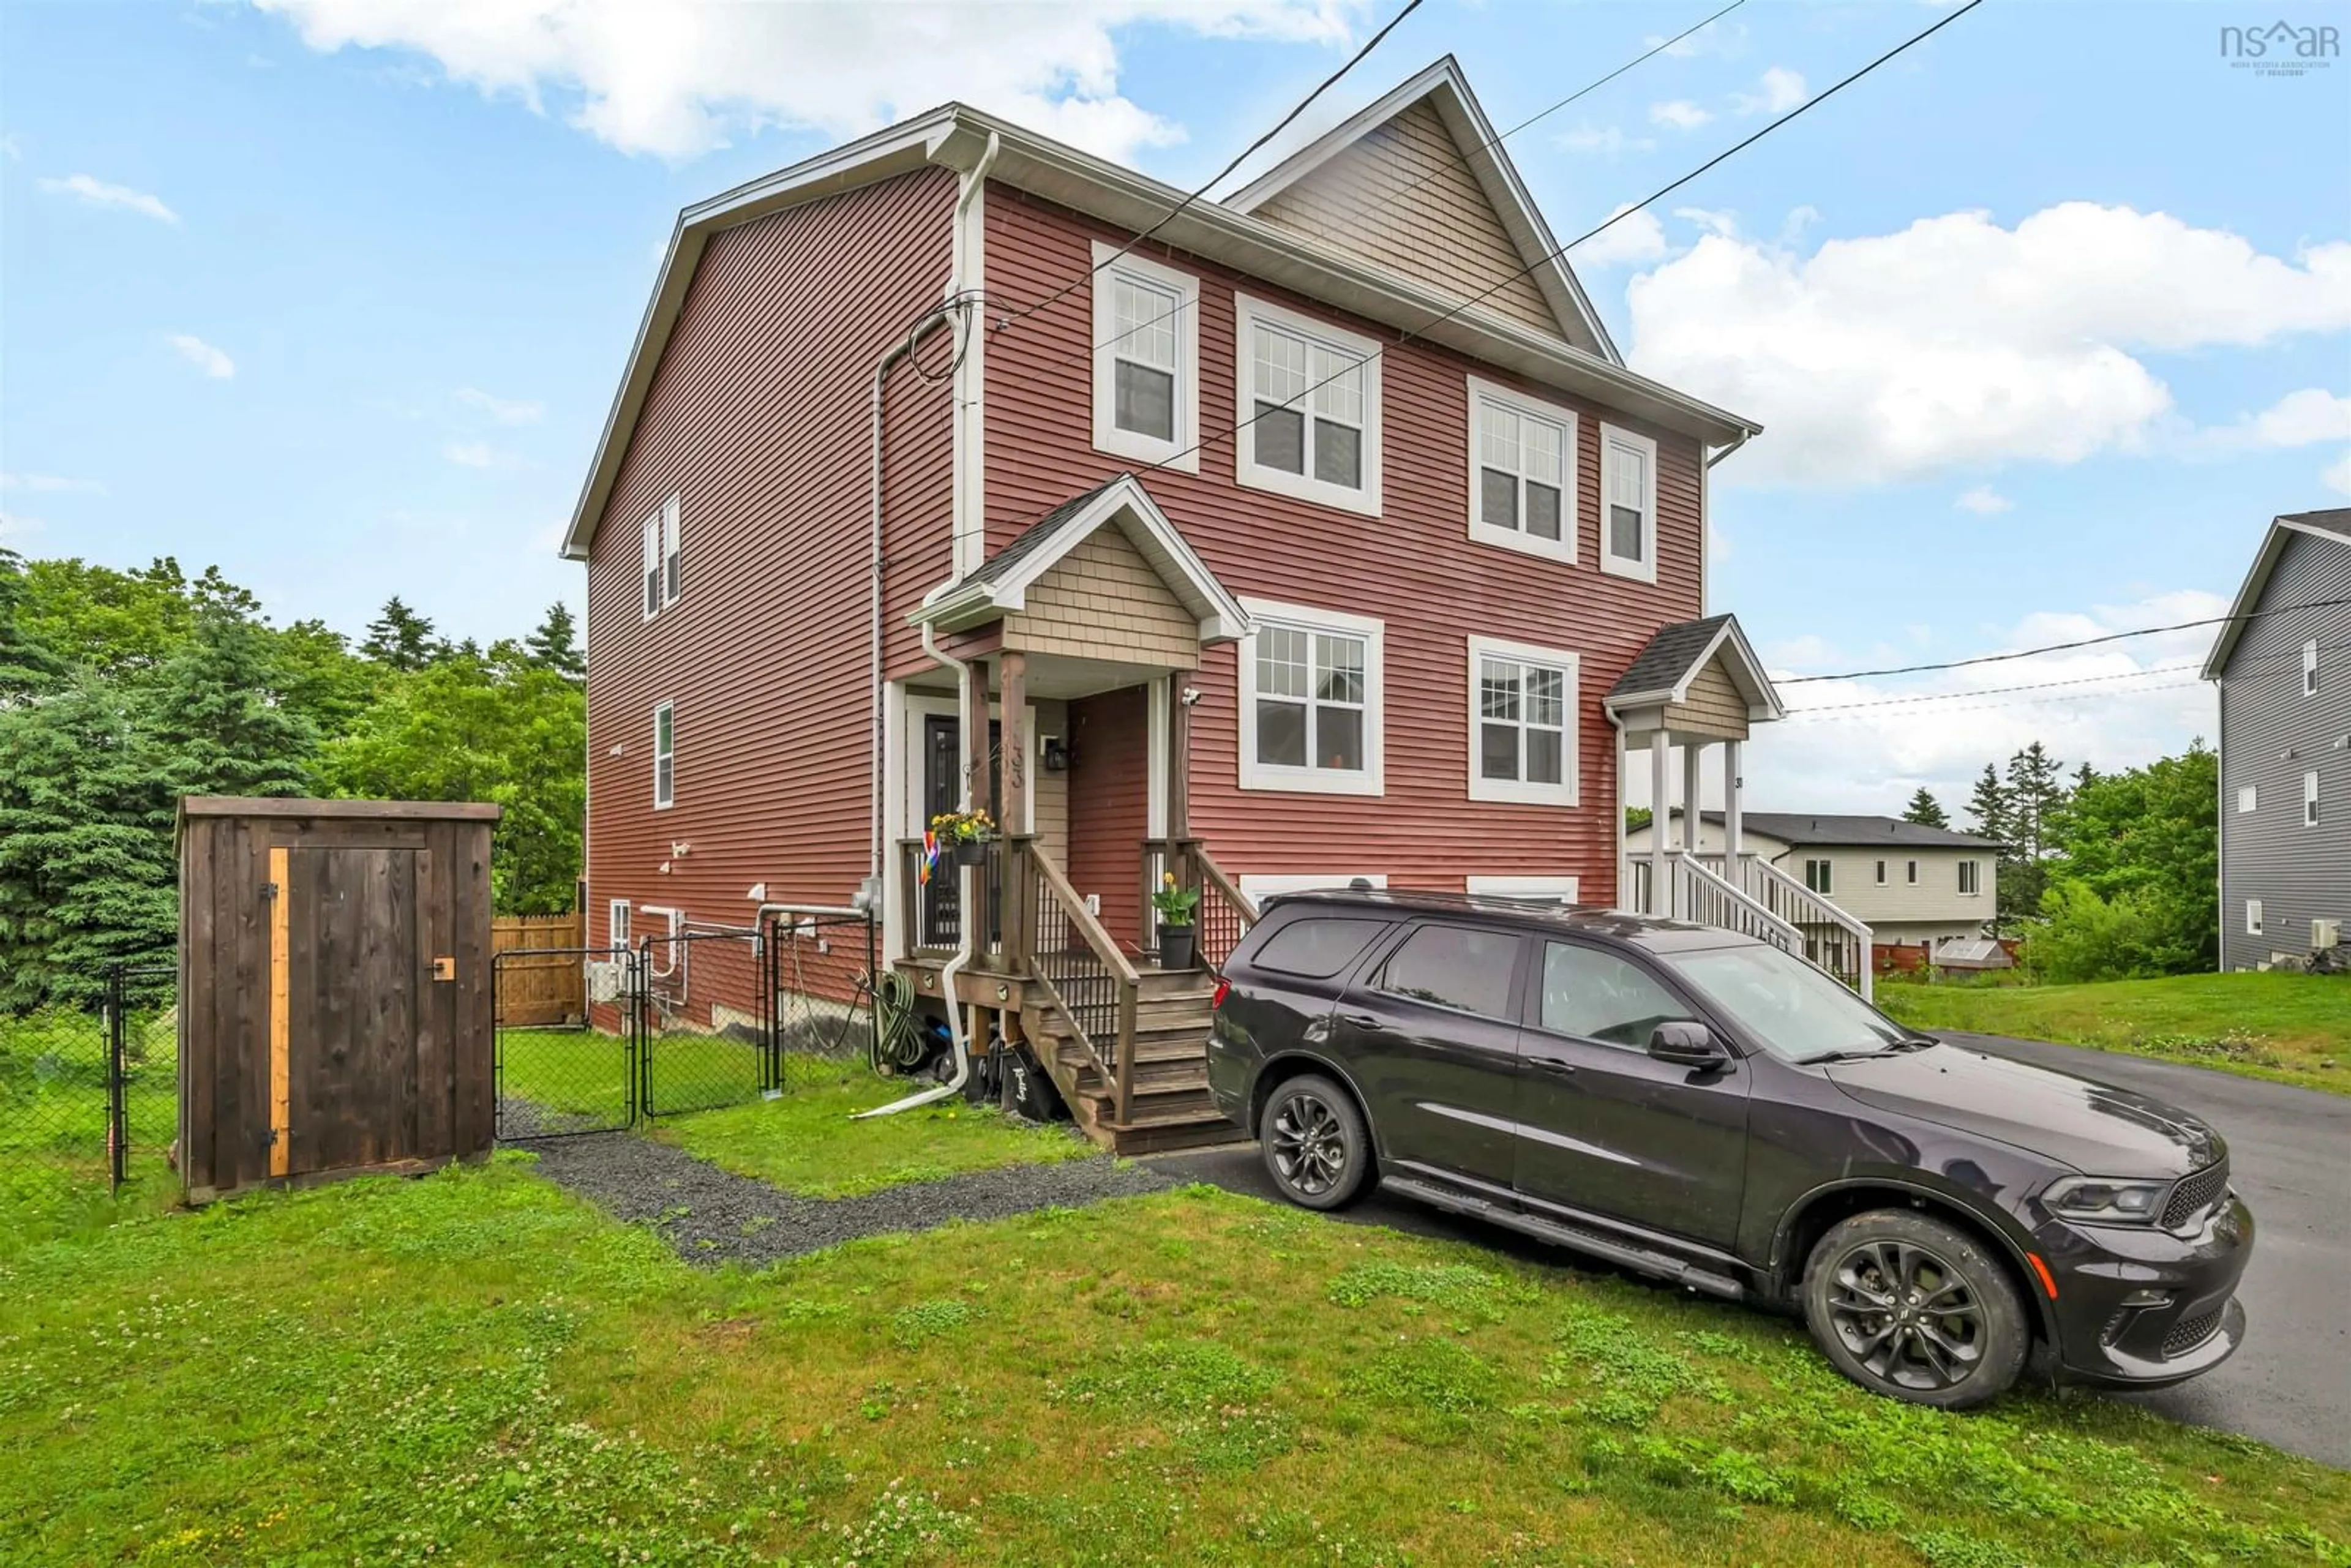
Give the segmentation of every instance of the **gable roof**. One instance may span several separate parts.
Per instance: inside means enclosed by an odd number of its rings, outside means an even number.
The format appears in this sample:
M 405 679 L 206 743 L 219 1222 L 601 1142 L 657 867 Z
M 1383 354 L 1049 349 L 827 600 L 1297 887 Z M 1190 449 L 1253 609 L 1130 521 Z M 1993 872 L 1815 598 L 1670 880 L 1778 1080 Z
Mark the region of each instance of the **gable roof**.
M 1482 194 L 1488 213 L 1468 215 L 1473 225 L 1481 216 L 1497 225 L 1560 335 L 1577 347 L 1620 365 L 1621 355 L 1574 274 L 1454 57 L 1447 55 L 1226 199 L 1225 205 L 1291 227 L 1282 215 L 1311 187 L 1334 180 L 1348 162 L 1364 162 L 1368 143 L 1421 113 L 1433 114 L 1458 168 L 1468 172 Z M 1435 184 L 1439 168 L 1414 176 L 1409 170 L 1368 166 L 1353 171 L 1375 201 L 1388 201 Z M 1511 290 L 1508 268 L 1484 282 L 1504 299 Z M 1365 249 L 1332 236 L 1325 241 L 1361 256 Z
M 1613 715 L 1634 708 L 1687 701 L 1690 682 L 1709 662 L 1718 660 L 1749 702 L 1751 718 L 1777 719 L 1785 714 L 1776 690 L 1733 615 L 1728 613 L 1660 627 L 1607 694 L 1604 704 Z
M 1239 603 L 1217 579 L 1133 474 L 1125 474 L 1061 504 L 1029 526 L 1012 542 L 970 574 L 935 588 L 909 619 L 946 631 L 979 624 L 1026 607 L 1026 591 L 1090 536 L 1107 525 L 1122 531 L 1186 611 L 1196 618 L 1202 643 L 1237 640 L 1249 632 L 1249 620 Z
M 1954 830 L 1932 827 L 1893 817 L 1861 814 L 1834 814 L 1741 810 L 1742 827 L 1794 846 L 1911 848 L 1917 849 L 1962 848 L 2000 849 L 1998 841 Z M 1718 810 L 1703 810 L 1700 821 L 1720 825 L 1725 815 Z M 1684 813 L 1677 808 L 1670 813 L 1669 821 L 1678 821 Z
M 1221 203 L 1188 200 L 1184 191 L 966 105 L 952 102 L 686 207 L 680 214 L 564 537 L 563 556 L 584 559 L 705 249 L 713 236 L 731 228 L 932 165 L 967 175 L 995 143 L 987 178 L 1134 233 L 1158 227 L 1153 246 L 1185 252 L 1553 387 L 1610 405 L 1635 418 L 1716 444 L 1739 443 L 1761 432 L 1761 425 L 1631 371 L 1613 357 L 1588 351 L 1415 279 L 1354 257 Z
M 2351 508 L 2335 508 L 2277 516 L 2273 519 L 2201 671 L 2201 679 L 2217 680 L 2224 674 L 2228 661 L 2256 610 L 2288 542 L 2296 535 L 2337 540 L 2351 548 Z M 2351 597 L 2351 551 L 2347 551 L 2345 597 Z

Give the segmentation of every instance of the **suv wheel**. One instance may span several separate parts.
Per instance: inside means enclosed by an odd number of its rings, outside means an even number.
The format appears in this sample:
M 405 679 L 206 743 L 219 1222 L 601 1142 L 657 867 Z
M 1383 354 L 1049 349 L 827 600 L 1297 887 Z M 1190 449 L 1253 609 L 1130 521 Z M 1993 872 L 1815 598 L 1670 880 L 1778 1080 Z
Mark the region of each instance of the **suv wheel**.
M 1949 1224 L 1910 1212 L 1878 1209 L 1846 1219 L 1826 1232 L 1811 1253 L 1802 1296 L 1813 1337 L 1838 1370 L 1867 1389 L 1902 1400 L 1953 1411 L 1987 1404 L 2012 1385 L 2025 1362 L 2030 1336 L 2024 1304 L 2005 1271 L 1978 1241 Z
M 1266 1166 L 1279 1191 L 1292 1202 L 1317 1210 L 1333 1210 L 1353 1202 L 1363 1192 L 1373 1164 L 1368 1130 L 1348 1092 L 1328 1078 L 1310 1074 L 1282 1082 L 1270 1097 L 1259 1120 L 1259 1133 Z

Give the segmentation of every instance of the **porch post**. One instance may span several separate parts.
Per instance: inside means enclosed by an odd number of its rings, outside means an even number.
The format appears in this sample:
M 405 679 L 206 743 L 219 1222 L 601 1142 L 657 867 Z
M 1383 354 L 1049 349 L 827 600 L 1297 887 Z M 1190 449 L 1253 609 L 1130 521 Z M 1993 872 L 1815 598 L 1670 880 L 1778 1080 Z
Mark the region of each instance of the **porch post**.
M 1723 743 L 1723 769 L 1726 807 L 1725 835 L 1726 877 L 1737 885 L 1745 886 L 1738 863 L 1742 849 L 1742 811 L 1741 741 L 1729 738 Z
M 1029 739 L 1027 729 L 1025 667 L 1025 653 L 1008 650 L 997 656 L 997 680 L 1001 711 L 1002 789 L 1001 828 L 1008 836 L 1029 831 Z
M 1186 841 L 1191 835 L 1188 815 L 1188 778 L 1190 709 L 1184 699 L 1187 687 L 1186 675 L 1179 671 L 1168 681 L 1169 705 L 1167 719 L 1166 837 L 1172 841 Z
M 1683 822 L 1681 838 L 1684 850 L 1694 857 L 1701 848 L 1700 821 L 1701 773 L 1704 747 L 1694 740 L 1686 739 L 1683 746 Z
M 1671 903 L 1667 850 L 1671 801 L 1668 760 L 1669 737 L 1660 716 L 1660 726 L 1650 733 L 1652 817 L 1650 895 L 1647 915 L 1671 915 Z
M 987 661 L 975 658 L 968 666 L 969 673 L 964 686 L 961 721 L 963 788 L 969 810 L 994 811 L 988 764 L 989 697 L 989 672 Z

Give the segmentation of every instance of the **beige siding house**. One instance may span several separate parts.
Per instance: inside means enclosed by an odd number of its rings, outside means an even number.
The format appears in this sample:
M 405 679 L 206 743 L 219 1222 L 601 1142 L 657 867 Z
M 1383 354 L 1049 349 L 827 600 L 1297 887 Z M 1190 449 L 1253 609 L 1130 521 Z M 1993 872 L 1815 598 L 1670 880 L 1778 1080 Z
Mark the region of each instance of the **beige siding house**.
M 1743 846 L 1869 926 L 1874 944 L 1907 946 L 1983 936 L 1996 906 L 1997 842 L 1980 837 L 1886 817 L 1750 811 L 1743 814 Z M 1711 853 L 1722 848 L 1725 828 L 1720 813 L 1704 812 L 1700 818 L 1699 848 Z M 1650 848 L 1650 830 L 1646 827 L 1628 832 L 1627 852 L 1637 856 Z

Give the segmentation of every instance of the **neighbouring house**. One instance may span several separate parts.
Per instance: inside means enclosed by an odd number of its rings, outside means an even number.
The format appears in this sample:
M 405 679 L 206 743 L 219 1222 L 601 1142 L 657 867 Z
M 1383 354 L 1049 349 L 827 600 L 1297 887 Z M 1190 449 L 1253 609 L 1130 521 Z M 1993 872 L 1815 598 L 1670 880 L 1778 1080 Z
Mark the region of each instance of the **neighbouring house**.
M 960 103 L 944 107 L 687 208 L 679 220 L 563 547 L 588 566 L 590 940 L 746 924 L 761 904 L 873 908 L 886 960 L 971 1029 L 1029 1041 L 1091 1132 L 1121 1148 L 1225 1134 L 1203 1091 L 1207 977 L 1161 971 L 1145 893 L 1166 872 L 1201 892 L 1199 948 L 1213 967 L 1270 894 L 1346 882 L 1681 910 L 1794 941 L 1793 929 L 1694 856 L 1658 856 L 1657 892 L 1621 884 L 1620 779 L 1629 748 L 1646 748 L 1662 800 L 1675 747 L 1688 792 L 1710 753 L 1736 789 L 1740 744 L 1781 706 L 1737 622 L 1706 602 L 1707 471 L 1759 428 L 1627 369 L 1449 57 L 1221 201 L 1205 201 Z M 925 823 L 963 804 L 988 809 L 1008 830 L 977 868 L 925 867 Z M 699 976 L 664 1002 L 693 1013 L 745 1006 Z
M 1833 904 L 1862 926 L 1861 941 L 1886 946 L 1915 946 L 1982 936 L 1996 909 L 1997 841 L 1886 816 L 1745 810 L 1741 828 L 1746 844 L 1766 862 Z M 1724 812 L 1703 811 L 1698 821 L 1698 849 L 1705 854 L 1720 852 L 1727 825 Z M 1628 853 L 1637 857 L 1651 848 L 1652 833 L 1646 825 L 1628 833 Z M 1669 839 L 1685 829 L 1684 812 L 1675 811 Z
M 2279 957 L 2334 946 L 2351 925 L 2351 507 L 2280 516 L 2272 520 L 2201 674 L 2220 688 L 2220 964 L 2223 970 L 2264 967 Z

